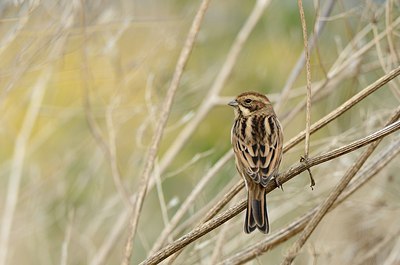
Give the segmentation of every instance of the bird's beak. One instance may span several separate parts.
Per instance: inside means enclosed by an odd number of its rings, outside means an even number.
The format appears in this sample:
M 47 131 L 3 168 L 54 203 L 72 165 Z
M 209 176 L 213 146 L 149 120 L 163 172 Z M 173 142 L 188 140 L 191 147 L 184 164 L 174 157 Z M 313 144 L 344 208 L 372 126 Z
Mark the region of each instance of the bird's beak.
M 238 102 L 235 100 L 233 100 L 229 102 L 228 105 L 234 107 L 238 106 Z

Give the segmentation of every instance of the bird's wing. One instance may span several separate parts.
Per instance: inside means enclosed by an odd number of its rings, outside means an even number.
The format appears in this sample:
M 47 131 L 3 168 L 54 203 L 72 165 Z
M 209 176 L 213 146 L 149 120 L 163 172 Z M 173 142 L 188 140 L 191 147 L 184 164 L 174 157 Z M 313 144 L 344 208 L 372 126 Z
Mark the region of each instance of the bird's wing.
M 235 128 L 235 124 L 232 133 L 232 143 L 238 165 L 239 168 L 243 168 L 242 173 L 248 175 L 253 181 L 262 185 L 262 186 L 266 186 L 271 178 L 276 174 L 281 160 L 282 148 L 282 131 L 279 122 L 275 116 L 263 116 L 253 120 L 249 118 L 236 124 L 236 130 Z

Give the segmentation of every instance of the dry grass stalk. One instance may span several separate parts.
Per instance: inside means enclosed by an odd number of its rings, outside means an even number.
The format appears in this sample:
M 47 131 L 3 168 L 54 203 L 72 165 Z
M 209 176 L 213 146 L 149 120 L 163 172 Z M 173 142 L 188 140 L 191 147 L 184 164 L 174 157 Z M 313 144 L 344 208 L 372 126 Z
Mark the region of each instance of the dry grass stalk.
M 190 54 L 192 50 L 203 20 L 206 11 L 210 2 L 209 0 L 203 0 L 197 12 L 190 29 L 185 43 L 180 54 L 172 80 L 162 107 L 161 113 L 153 139 L 145 161 L 146 161 L 141 177 L 141 181 L 135 204 L 134 205 L 130 225 L 129 233 L 126 245 L 122 264 L 129 265 L 133 249 L 133 239 L 134 239 L 144 199 L 146 195 L 149 181 L 156 157 L 161 140 L 170 112 L 175 94 L 180 82 L 182 75 Z

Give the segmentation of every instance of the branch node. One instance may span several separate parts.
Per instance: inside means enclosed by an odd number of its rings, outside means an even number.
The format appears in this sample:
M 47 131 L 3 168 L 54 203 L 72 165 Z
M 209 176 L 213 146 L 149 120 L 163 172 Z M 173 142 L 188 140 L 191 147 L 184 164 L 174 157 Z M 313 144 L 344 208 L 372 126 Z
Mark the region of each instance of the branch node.
M 305 156 L 301 156 L 300 161 L 300 163 L 302 163 L 306 166 L 306 170 L 308 171 L 310 179 L 310 187 L 313 191 L 314 190 L 315 182 L 315 181 L 312 175 L 310 168 L 309 160 L 308 155 L 306 158 Z

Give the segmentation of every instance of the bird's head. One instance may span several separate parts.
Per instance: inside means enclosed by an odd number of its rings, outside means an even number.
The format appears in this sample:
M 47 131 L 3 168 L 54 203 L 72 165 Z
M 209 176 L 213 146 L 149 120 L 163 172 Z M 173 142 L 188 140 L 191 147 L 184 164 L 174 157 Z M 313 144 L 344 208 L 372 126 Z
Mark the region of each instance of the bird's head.
M 253 113 L 264 109 L 268 110 L 272 110 L 272 106 L 270 101 L 269 100 L 265 95 L 255 92 L 246 92 L 239 95 L 235 99 L 228 103 L 228 105 L 234 107 L 235 111 L 235 116 L 240 117 L 251 115 Z

